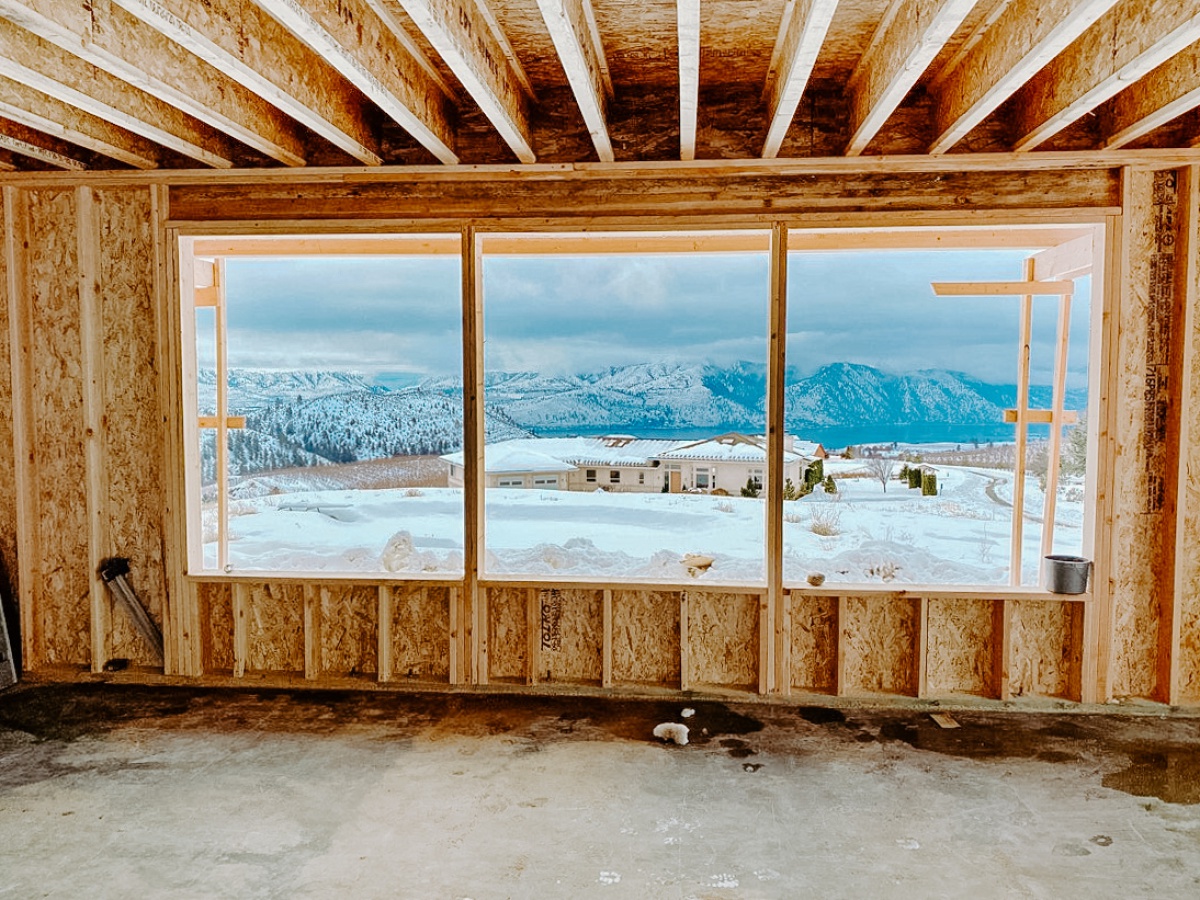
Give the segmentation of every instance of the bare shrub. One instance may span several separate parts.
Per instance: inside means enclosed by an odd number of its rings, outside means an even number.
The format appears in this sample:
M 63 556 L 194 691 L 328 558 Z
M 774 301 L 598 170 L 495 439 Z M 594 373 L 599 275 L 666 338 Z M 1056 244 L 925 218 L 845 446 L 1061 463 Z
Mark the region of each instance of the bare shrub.
M 838 535 L 842 533 L 841 522 L 841 509 L 835 505 L 820 504 L 812 506 L 809 511 L 809 530 L 816 535 L 829 537 Z
M 714 509 L 717 511 L 725 513 L 734 513 L 734 507 L 732 503 L 728 501 L 722 501 L 717 503 L 716 502 Z

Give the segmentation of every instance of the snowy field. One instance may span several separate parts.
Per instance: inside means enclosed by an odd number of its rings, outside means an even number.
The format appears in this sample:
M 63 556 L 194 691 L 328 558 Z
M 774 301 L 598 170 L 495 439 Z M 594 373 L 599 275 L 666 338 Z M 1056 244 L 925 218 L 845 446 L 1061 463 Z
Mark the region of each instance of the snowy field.
M 738 583 L 763 581 L 764 500 L 692 494 L 630 494 L 494 489 L 486 492 L 486 574 Z M 926 497 L 893 479 L 885 492 L 879 480 L 863 477 L 860 461 L 830 459 L 824 465 L 839 485 L 837 494 L 816 493 L 784 505 L 785 580 L 801 584 L 810 573 L 822 573 L 829 582 L 914 584 L 1006 584 L 1011 523 L 1012 473 L 999 470 L 949 466 L 937 466 L 940 494 Z M 293 491 L 231 502 L 229 546 L 231 571 L 278 570 L 354 573 L 453 573 L 462 571 L 462 490 L 440 487 L 394 489 Z M 1083 493 L 1078 482 L 1060 485 L 1054 552 L 1078 554 L 1082 545 Z M 1042 495 L 1033 477 L 1027 479 L 1022 583 L 1036 585 L 1040 558 Z M 205 564 L 216 567 L 214 511 L 205 510 Z M 689 553 L 713 558 L 707 571 L 690 570 L 682 560 Z

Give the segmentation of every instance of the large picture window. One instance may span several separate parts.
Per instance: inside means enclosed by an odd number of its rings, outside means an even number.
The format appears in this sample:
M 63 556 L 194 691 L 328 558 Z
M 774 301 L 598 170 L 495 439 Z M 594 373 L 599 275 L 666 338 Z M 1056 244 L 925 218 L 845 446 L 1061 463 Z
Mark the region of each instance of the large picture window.
M 631 234 L 481 234 L 483 403 L 481 473 L 464 451 L 463 282 L 460 234 L 324 238 L 187 238 L 184 245 L 183 333 L 190 572 L 378 573 L 398 578 L 461 577 L 466 569 L 465 494 L 480 483 L 483 514 L 478 571 L 484 578 L 765 585 L 770 568 L 767 508 L 779 473 L 782 582 L 1035 586 L 1044 553 L 1086 554 L 1089 396 L 1090 230 L 1076 227 L 959 240 L 970 249 L 917 249 L 941 240 L 930 232 L 793 233 L 786 260 L 787 334 L 770 360 L 771 235 L 762 231 Z M 782 427 L 767 427 L 770 385 L 783 393 Z M 1075 243 L 1085 249 L 1067 254 L 1057 270 L 1044 256 Z

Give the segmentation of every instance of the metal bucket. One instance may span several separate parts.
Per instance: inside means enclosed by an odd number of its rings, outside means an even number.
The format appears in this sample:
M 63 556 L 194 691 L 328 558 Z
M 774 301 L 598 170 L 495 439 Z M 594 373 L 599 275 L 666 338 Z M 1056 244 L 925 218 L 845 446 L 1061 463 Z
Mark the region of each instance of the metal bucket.
M 1061 594 L 1081 594 L 1086 592 L 1089 573 L 1092 565 L 1091 561 L 1081 557 L 1066 555 L 1046 555 L 1044 559 L 1045 586 L 1048 591 Z

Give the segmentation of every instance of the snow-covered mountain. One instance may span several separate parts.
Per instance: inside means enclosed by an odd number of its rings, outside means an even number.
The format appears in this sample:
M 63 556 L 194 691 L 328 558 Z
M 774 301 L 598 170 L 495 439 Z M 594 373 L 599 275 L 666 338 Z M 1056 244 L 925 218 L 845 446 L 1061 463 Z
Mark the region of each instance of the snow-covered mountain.
M 231 472 L 236 475 L 280 468 L 413 455 L 438 455 L 462 448 L 462 386 L 457 378 L 439 378 L 393 392 L 378 387 L 359 374 L 339 372 L 268 372 L 234 369 L 230 374 L 230 410 L 247 416 L 247 429 L 230 433 Z M 766 367 L 745 363 L 728 367 L 654 362 L 574 375 L 543 376 L 535 373 L 488 373 L 485 384 L 487 441 L 538 435 L 632 433 L 644 436 L 764 429 Z M 1015 386 L 988 384 L 959 373 L 931 370 L 896 375 L 860 364 L 836 363 L 801 378 L 790 373 L 785 390 L 785 412 L 789 429 L 803 436 L 805 430 L 835 426 L 996 425 L 1004 408 L 1014 406 Z M 1049 407 L 1050 387 L 1032 388 L 1032 406 Z M 215 397 L 215 382 L 210 373 L 201 373 L 201 396 Z M 1067 408 L 1082 409 L 1087 401 L 1082 392 L 1068 391 Z

